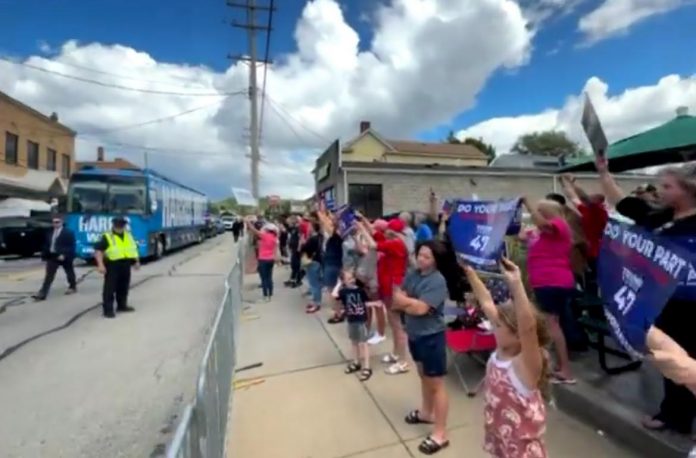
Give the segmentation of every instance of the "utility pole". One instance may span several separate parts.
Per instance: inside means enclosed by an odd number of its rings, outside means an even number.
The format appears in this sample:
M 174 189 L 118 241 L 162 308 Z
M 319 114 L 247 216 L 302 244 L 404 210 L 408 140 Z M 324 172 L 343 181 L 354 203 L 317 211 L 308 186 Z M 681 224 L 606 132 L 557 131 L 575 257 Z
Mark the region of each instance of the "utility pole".
M 260 62 L 268 65 L 267 60 L 263 59 L 259 60 L 257 55 L 256 38 L 256 30 L 262 30 L 270 33 L 269 27 L 256 24 L 256 10 L 266 11 L 271 15 L 273 8 L 268 6 L 257 5 L 255 0 L 246 0 L 245 4 L 228 1 L 226 5 L 236 8 L 242 8 L 246 10 L 246 23 L 241 23 L 233 22 L 232 25 L 239 28 L 246 29 L 248 34 L 248 46 L 249 56 L 230 56 L 231 58 L 248 62 L 249 68 L 250 132 L 251 193 L 256 200 L 259 198 L 259 164 L 261 160 L 261 156 L 259 150 L 259 120 L 258 97 L 257 70 L 257 64 Z

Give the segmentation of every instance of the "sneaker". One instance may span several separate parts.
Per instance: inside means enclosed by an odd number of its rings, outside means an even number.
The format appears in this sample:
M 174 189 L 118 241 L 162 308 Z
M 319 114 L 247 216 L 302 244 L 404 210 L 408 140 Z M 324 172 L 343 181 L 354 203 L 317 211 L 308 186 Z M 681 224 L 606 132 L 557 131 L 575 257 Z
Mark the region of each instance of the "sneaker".
M 65 295 L 70 295 L 78 293 L 76 288 L 70 288 L 66 290 Z
M 272 299 L 269 295 L 268 297 L 265 298 L 265 302 L 268 303 L 270 303 Z
M 389 353 L 384 355 L 381 360 L 383 364 L 388 364 L 392 365 L 397 363 L 399 359 L 398 360 L 398 356 Z
M 125 307 L 121 307 L 117 308 L 117 312 L 135 312 L 135 310 L 133 307 L 127 306 Z
M 368 340 L 367 343 L 371 345 L 377 345 L 386 340 L 386 337 L 377 333 L 373 334 Z

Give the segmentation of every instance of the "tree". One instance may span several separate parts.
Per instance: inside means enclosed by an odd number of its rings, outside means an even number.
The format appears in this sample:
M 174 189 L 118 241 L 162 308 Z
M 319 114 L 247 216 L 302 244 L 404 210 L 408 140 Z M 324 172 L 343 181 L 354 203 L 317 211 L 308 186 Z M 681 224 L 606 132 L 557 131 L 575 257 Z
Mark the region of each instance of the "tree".
M 463 144 L 471 146 L 477 149 L 481 152 L 486 155 L 489 164 L 496 156 L 496 152 L 495 148 L 491 145 L 484 142 L 482 138 L 467 137 L 463 141 L 456 137 L 453 131 L 450 131 L 446 139 L 446 142 L 452 144 Z
M 549 130 L 550 131 L 534 132 L 520 136 L 512 148 L 512 152 L 523 155 L 536 155 L 572 158 L 578 157 L 581 152 L 579 145 L 568 138 L 565 132 L 561 131 Z

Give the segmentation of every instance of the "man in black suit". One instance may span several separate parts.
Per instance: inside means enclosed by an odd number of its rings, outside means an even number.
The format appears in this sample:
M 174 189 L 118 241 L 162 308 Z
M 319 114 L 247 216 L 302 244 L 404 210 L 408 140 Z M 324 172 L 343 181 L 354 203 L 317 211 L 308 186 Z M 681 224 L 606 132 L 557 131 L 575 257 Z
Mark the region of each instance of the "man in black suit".
M 55 277 L 58 268 L 62 267 L 65 272 L 68 281 L 69 287 L 65 294 L 73 294 L 77 291 L 76 286 L 76 278 L 73 263 L 75 258 L 76 248 L 76 241 L 74 233 L 69 229 L 64 226 L 62 218 L 58 216 L 54 216 L 52 221 L 53 229 L 48 235 L 42 253 L 42 258 L 46 263 L 46 271 L 44 281 L 40 291 L 33 298 L 38 301 L 45 300 L 48 294 Z

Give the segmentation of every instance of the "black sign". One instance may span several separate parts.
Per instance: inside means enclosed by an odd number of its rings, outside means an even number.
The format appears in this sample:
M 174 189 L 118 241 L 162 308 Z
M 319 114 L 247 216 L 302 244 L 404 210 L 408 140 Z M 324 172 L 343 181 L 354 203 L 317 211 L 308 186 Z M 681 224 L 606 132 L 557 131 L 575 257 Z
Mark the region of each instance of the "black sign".
M 593 105 L 588 95 L 585 93 L 585 102 L 581 121 L 583 128 L 596 156 L 600 157 L 604 156 L 609 145 L 600 121 L 597 115 Z

